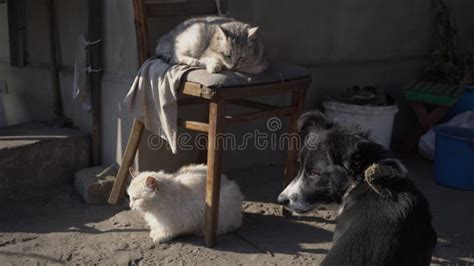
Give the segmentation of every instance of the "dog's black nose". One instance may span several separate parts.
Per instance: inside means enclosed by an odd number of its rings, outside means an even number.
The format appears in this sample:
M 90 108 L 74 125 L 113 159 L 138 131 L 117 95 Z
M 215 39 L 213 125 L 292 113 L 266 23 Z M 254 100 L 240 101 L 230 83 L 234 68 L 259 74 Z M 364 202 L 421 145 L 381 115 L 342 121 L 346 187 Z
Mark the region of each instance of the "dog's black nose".
M 278 201 L 280 204 L 285 206 L 289 204 L 290 202 L 289 198 L 283 195 L 279 195 L 278 197 Z

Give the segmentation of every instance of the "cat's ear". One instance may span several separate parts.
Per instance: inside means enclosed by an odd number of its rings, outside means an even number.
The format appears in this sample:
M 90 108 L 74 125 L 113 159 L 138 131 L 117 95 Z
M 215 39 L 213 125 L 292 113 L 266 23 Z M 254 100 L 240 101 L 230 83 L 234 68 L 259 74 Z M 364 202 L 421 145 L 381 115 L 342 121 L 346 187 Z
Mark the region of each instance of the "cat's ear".
M 217 35 L 217 39 L 220 40 L 224 39 L 226 38 L 226 34 L 224 30 L 218 25 L 217 26 L 217 32 L 216 30 Z
M 150 176 L 148 176 L 146 180 L 146 186 L 152 189 L 156 189 L 157 187 L 157 181 L 154 177 Z
M 139 175 L 139 172 L 133 167 L 129 167 L 129 171 L 130 175 L 132 178 L 132 179 Z
M 252 27 L 254 28 L 249 28 L 248 31 L 248 38 L 251 39 L 255 39 L 257 35 L 256 35 L 258 28 L 259 27 Z

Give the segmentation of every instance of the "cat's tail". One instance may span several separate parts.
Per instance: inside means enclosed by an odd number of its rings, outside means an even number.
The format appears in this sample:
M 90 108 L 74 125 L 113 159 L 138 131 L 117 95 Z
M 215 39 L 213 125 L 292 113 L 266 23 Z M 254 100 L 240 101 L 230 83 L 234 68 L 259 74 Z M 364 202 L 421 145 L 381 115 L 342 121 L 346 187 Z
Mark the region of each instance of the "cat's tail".
M 175 64 L 174 60 L 172 59 L 176 56 L 174 56 L 174 49 L 171 44 L 172 42 L 172 38 L 169 33 L 164 35 L 159 39 L 159 40 L 157 45 L 155 49 L 155 56 L 160 59 L 171 65 Z

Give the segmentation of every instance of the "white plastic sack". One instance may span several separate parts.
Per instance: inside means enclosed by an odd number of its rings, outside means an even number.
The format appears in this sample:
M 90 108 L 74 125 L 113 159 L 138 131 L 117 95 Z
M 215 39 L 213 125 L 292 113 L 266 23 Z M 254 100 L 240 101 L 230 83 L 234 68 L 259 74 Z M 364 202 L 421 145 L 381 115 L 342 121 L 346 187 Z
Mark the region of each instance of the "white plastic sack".
M 435 148 L 435 139 L 436 135 L 433 129 L 431 129 L 421 137 L 418 145 L 418 149 L 421 155 L 431 160 L 434 160 Z M 449 121 L 443 124 L 444 125 L 465 128 L 474 128 L 474 111 L 469 111 L 459 114 L 454 117 Z

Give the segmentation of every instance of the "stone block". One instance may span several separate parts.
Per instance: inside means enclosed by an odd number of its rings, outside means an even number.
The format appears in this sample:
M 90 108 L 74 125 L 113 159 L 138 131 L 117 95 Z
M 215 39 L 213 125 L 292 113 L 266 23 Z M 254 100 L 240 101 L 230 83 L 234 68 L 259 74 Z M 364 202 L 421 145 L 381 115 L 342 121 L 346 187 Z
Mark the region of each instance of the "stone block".
M 117 170 L 117 166 L 96 166 L 98 167 L 86 168 L 81 170 L 76 173 L 74 182 L 75 186 L 79 193 L 82 197 L 85 202 L 89 204 L 103 204 L 107 203 L 108 198 L 114 183 Z

